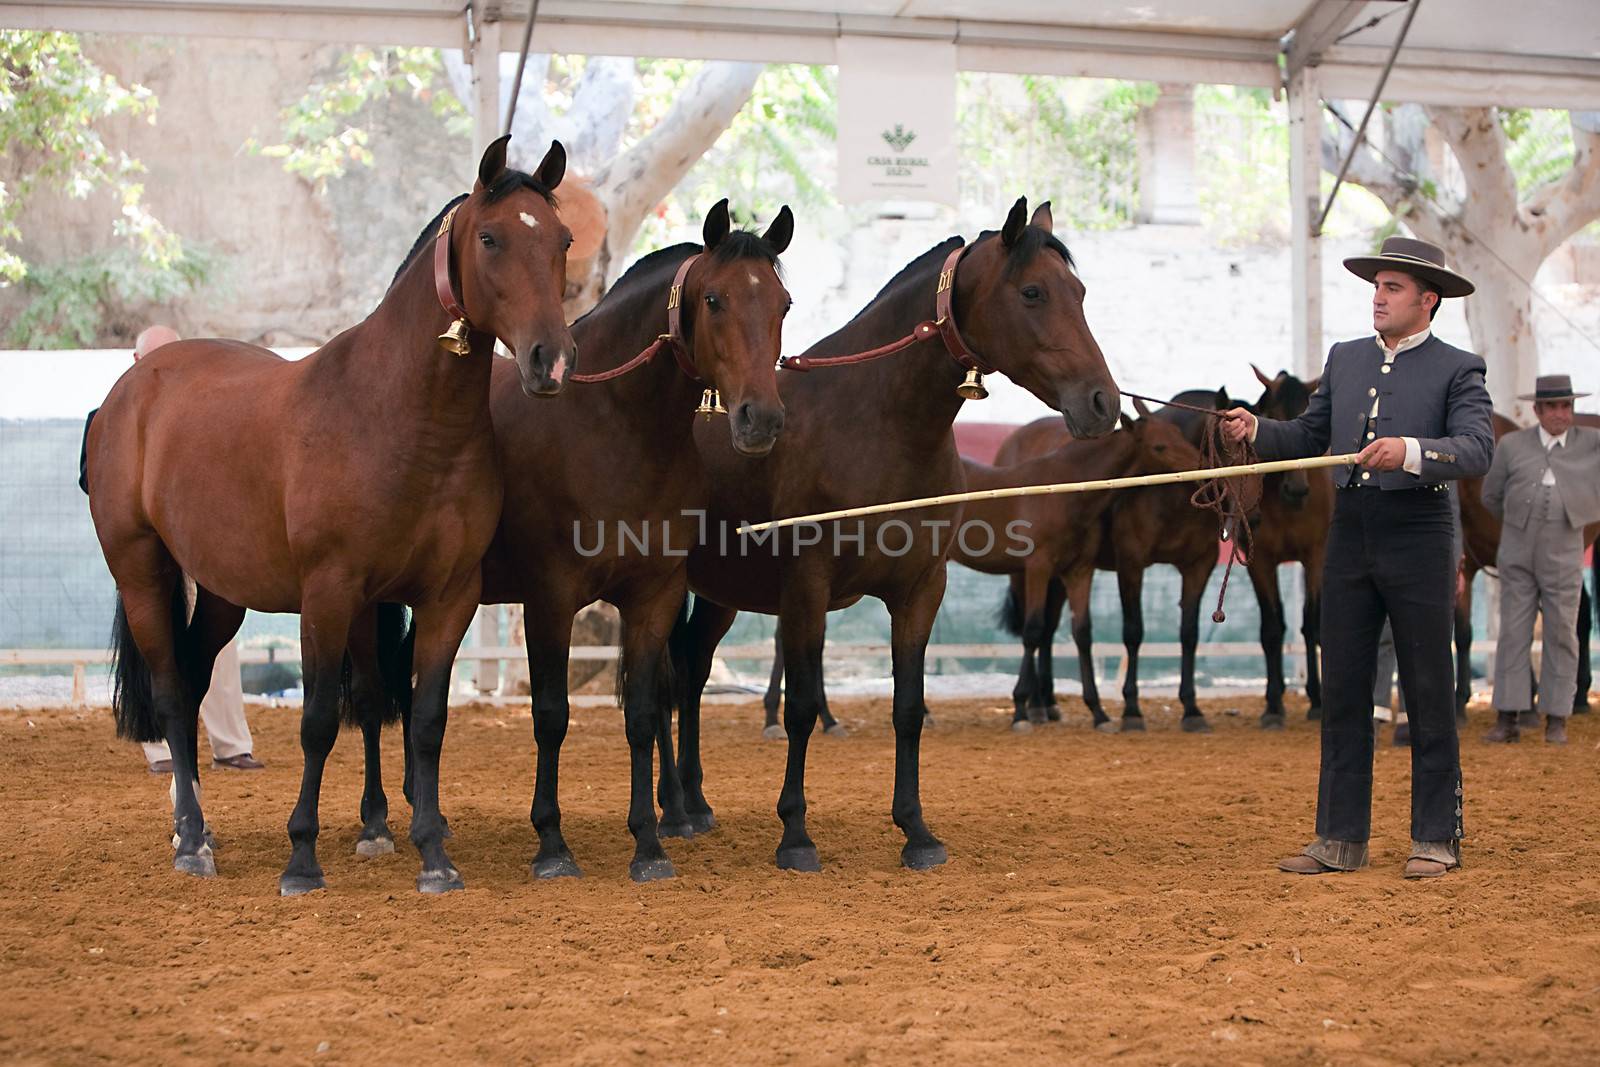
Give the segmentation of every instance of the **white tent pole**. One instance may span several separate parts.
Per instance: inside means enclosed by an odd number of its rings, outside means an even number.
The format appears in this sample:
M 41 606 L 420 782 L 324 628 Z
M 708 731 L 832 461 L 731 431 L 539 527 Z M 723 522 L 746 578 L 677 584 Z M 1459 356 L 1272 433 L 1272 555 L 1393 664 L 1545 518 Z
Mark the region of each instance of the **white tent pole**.
M 500 84 L 499 63 L 502 41 L 502 24 L 499 20 L 485 21 L 483 7 L 475 3 L 468 11 L 473 33 L 467 58 L 471 64 L 472 76 L 475 160 L 500 134 Z
M 1316 67 L 1302 67 L 1289 78 L 1287 93 L 1290 148 L 1290 184 L 1292 245 L 1291 296 L 1293 303 L 1293 364 L 1299 377 L 1308 380 L 1321 374 L 1323 351 L 1321 234 L 1316 225 L 1320 198 L 1322 115 Z

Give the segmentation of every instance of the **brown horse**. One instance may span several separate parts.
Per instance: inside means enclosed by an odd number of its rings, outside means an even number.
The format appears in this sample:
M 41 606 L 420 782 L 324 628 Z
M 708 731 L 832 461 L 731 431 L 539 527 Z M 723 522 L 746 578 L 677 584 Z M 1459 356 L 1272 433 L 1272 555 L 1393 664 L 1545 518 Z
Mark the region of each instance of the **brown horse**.
M 1211 730 L 1196 702 L 1194 683 L 1201 600 L 1218 559 L 1218 522 L 1214 513 L 1193 507 L 1193 486 L 1177 485 L 1120 490 L 1104 516 L 1095 567 L 1117 573 L 1123 622 L 1122 633 L 1127 659 L 1123 689 L 1124 706 L 1120 727 L 1125 732 L 1145 729 L 1138 693 L 1138 658 L 1143 639 L 1142 589 L 1144 572 L 1156 563 L 1174 564 L 1181 576 L 1180 614 L 1182 731 L 1203 733 Z M 1046 616 L 1036 661 L 1037 690 L 1048 721 L 1060 718 L 1054 699 L 1052 643 L 1067 590 L 1059 577 L 1052 579 L 1046 595 Z M 1074 611 L 1073 637 L 1078 646 L 1084 695 L 1099 728 L 1109 730 L 1109 721 L 1102 711 L 1094 678 L 1092 620 L 1086 595 L 1081 613 Z M 1054 420 L 1040 420 L 1021 429 L 1004 443 L 996 461 L 1014 462 L 1058 444 L 1064 435 Z M 1202 434 L 1215 431 L 1214 420 L 1173 406 L 1151 413 L 1141 400 L 1133 401 L 1141 417 L 1161 420 L 1176 425 L 1198 458 Z M 1175 402 L 1220 410 L 1234 405 L 1225 389 L 1215 391 L 1189 390 L 1172 397 Z M 1019 597 L 1018 580 L 1012 579 L 1011 598 Z
M 923 821 L 918 784 L 925 648 L 945 585 L 945 551 L 961 516 L 958 507 L 789 529 L 761 539 L 741 538 L 736 523 L 959 491 L 965 482 L 950 426 L 974 383 L 963 367 L 982 366 L 981 358 L 1063 414 L 1070 430 L 1083 438 L 1103 434 L 1115 426 L 1119 395 L 1082 313 L 1083 289 L 1064 246 L 1052 235 L 1048 204 L 1029 218 L 1024 200 L 1017 200 L 1000 232 L 984 234 L 969 246 L 953 237 L 912 262 L 850 323 L 813 347 L 778 376 L 788 418 L 783 439 L 764 462 L 736 456 L 725 439 L 702 430 L 695 435 L 711 475 L 710 537 L 689 558 L 690 584 L 698 594 L 694 616 L 675 632 L 674 651 L 680 680 L 681 766 L 690 819 L 703 828 L 714 821 L 703 796 L 697 729 L 700 696 L 716 647 L 738 609 L 777 614 L 788 666 L 785 706 L 789 759 L 777 810 L 785 828 L 775 858 L 782 869 L 818 870 L 818 853 L 805 828 L 804 770 L 808 743 L 823 699 L 822 660 L 826 613 L 871 594 L 890 610 L 896 749 L 893 820 L 907 835 L 901 862 L 920 869 L 944 862 L 945 850 Z M 834 353 L 860 354 L 863 361 L 831 367 L 821 362 Z
M 1263 480 L 1258 522 L 1252 524 L 1247 566 L 1260 610 L 1260 637 L 1267 669 L 1266 705 L 1259 724 L 1264 729 L 1284 728 L 1283 694 L 1285 690 L 1283 651 L 1286 622 L 1278 581 L 1278 567 L 1285 562 L 1302 563 L 1305 589 L 1301 629 L 1306 651 L 1306 690 L 1310 705 L 1307 718 L 1320 720 L 1320 605 L 1325 545 L 1333 509 L 1333 482 L 1326 468 L 1268 474 Z M 1288 421 L 1303 413 L 1320 380 L 1304 382 L 1283 370 L 1271 379 L 1252 364 L 1252 370 L 1265 389 L 1254 410 L 1264 417 Z
M 1455 614 L 1456 672 L 1456 702 L 1458 719 L 1465 720 L 1467 706 L 1472 694 L 1471 646 L 1473 639 L 1472 607 L 1474 578 L 1481 571 L 1493 572 L 1500 540 L 1501 520 L 1482 505 L 1482 478 L 1461 480 L 1458 490 L 1463 553 Z M 1591 637 L 1593 628 L 1592 599 L 1587 587 L 1580 586 L 1580 602 L 1577 620 L 1579 656 L 1573 711 L 1589 711 L 1589 692 L 1592 687 Z M 1496 440 L 1519 427 L 1509 419 L 1497 413 L 1491 419 Z M 1600 415 L 1577 414 L 1574 421 L 1579 425 L 1600 428 Z M 1600 535 L 1600 524 L 1593 524 L 1584 530 L 1584 545 L 1593 546 Z M 1591 563 L 1595 588 L 1600 589 L 1600 551 Z
M 1013 538 L 988 537 L 974 549 L 964 537 L 952 544 L 950 558 L 983 573 L 1010 575 L 1011 580 L 1000 618 L 1006 630 L 1022 638 L 1024 649 L 1014 700 L 1013 730 L 1024 731 L 1061 715 L 1055 708 L 1049 638 L 1059 620 L 1063 592 L 1071 608 L 1075 635 L 1086 628 L 1090 587 L 1117 491 L 1100 491 L 1062 496 L 1035 496 L 976 501 L 967 504 L 963 529 L 976 522 L 989 531 L 1018 531 L 1030 543 L 1026 552 L 1018 551 Z M 1043 428 L 1064 438 L 1050 451 L 998 468 L 964 460 L 969 491 L 1190 470 L 1200 466 L 1200 454 L 1171 422 L 1145 417 L 1136 420 L 1122 416 L 1123 429 L 1099 440 L 1082 441 L 1069 438 L 1053 419 L 1025 426 L 1012 438 L 1038 436 Z M 1097 729 L 1115 728 L 1100 707 L 1088 644 L 1079 642 L 1084 698 Z M 996 458 L 1002 462 L 1012 450 L 1009 438 Z
M 521 386 L 527 393 L 556 393 L 576 354 L 560 309 L 568 238 L 550 196 L 565 171 L 565 151 L 555 143 L 533 176 L 506 168 L 503 137 L 484 152 L 473 192 L 451 206 L 433 255 L 418 255 L 369 317 L 298 363 L 238 342 L 207 340 L 170 343 L 123 375 L 94 419 L 87 442 L 90 506 L 102 548 L 118 587 L 115 712 L 120 733 L 141 741 L 166 737 L 174 757 L 177 870 L 207 876 L 215 870 L 196 791 L 196 719 L 215 656 L 238 629 L 246 609 L 301 613 L 305 699 L 301 732 L 305 768 L 298 802 L 288 823 L 293 853 L 279 883 L 285 895 L 325 885 L 315 852 L 321 774 L 337 733 L 347 650 L 370 641 L 372 606 L 384 599 L 413 606 L 416 626 L 416 803 L 410 836 L 423 858 L 418 890 L 437 893 L 463 884 L 445 851 L 438 807 L 438 772 L 451 662 L 479 601 L 480 563 L 501 508 L 501 483 L 489 420 L 489 380 L 496 338 L 514 353 Z M 460 356 L 435 341 L 452 319 L 447 298 L 470 324 Z M 197 586 L 192 616 L 187 613 L 184 576 Z

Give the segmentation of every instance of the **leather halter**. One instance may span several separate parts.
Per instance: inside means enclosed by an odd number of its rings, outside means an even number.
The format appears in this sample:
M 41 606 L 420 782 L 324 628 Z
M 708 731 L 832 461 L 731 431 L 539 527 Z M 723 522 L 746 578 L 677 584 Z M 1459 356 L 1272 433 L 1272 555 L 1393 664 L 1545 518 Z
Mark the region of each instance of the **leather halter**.
M 909 334 L 884 346 L 852 354 L 827 357 L 796 356 L 782 358 L 780 367 L 804 372 L 813 369 L 864 362 L 900 351 L 915 343 L 939 336 L 952 359 L 965 370 L 986 374 L 994 373 L 994 368 L 981 359 L 964 340 L 956 323 L 953 305 L 956 272 L 961 258 L 974 246 L 962 245 L 948 254 L 941 268 L 935 295 L 935 318 L 918 323 Z
M 610 370 L 588 374 L 571 374 L 570 380 L 581 383 L 597 383 L 617 378 L 647 363 L 656 356 L 663 346 L 670 346 L 679 367 L 685 375 L 697 383 L 703 382 L 695 368 L 682 334 L 682 294 L 687 273 L 703 253 L 698 253 L 685 259 L 678 269 L 669 292 L 667 306 L 668 332 L 660 335 L 646 348 L 627 362 Z
M 458 203 L 447 211 L 441 223 L 435 239 L 434 256 L 434 279 L 437 296 L 446 313 L 453 319 L 462 320 L 471 329 L 471 322 L 456 295 L 451 272 L 451 242 L 450 235 L 454 216 L 461 205 Z

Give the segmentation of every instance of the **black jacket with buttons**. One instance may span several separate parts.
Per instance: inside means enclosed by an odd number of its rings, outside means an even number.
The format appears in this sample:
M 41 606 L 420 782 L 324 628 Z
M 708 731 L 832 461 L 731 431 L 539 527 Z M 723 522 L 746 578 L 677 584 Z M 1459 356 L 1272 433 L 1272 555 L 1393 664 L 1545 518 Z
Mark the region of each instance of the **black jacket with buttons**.
M 1432 336 L 1421 344 L 1398 354 L 1386 372 L 1382 349 L 1373 337 L 1336 344 L 1331 348 L 1319 386 L 1302 414 L 1289 422 L 1260 418 L 1255 446 L 1262 459 L 1287 459 L 1360 452 L 1367 444 L 1368 418 L 1374 398 L 1380 399 L 1374 437 L 1415 437 L 1421 449 L 1420 478 L 1401 469 L 1373 473 L 1370 480 L 1386 490 L 1409 489 L 1487 474 L 1493 454 L 1492 405 L 1485 383 L 1485 362 Z M 1352 484 L 1360 475 L 1344 468 L 1334 468 L 1335 485 Z

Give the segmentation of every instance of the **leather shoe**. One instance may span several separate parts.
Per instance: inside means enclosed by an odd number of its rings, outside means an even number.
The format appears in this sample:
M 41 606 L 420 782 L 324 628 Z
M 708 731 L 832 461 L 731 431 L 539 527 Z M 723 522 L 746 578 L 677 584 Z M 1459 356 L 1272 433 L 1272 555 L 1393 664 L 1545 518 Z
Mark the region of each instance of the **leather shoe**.
M 213 769 L 228 769 L 248 771 L 264 769 L 265 764 L 254 758 L 251 753 L 245 753 L 223 759 L 214 759 L 212 765 Z
M 1407 879 L 1416 879 L 1441 877 L 1451 868 L 1443 862 L 1421 858 L 1410 858 L 1404 866 L 1403 877 Z
M 1313 857 L 1303 854 L 1297 854 L 1283 859 L 1277 862 L 1277 867 L 1280 871 L 1303 875 L 1313 875 L 1336 872 L 1337 868 L 1330 867 Z
M 1396 747 L 1409 747 L 1410 741 L 1409 720 L 1396 725 L 1392 737 L 1392 745 Z
M 1511 711 L 1500 711 L 1497 716 L 1497 723 L 1490 731 L 1483 735 L 1482 740 L 1487 743 L 1513 743 L 1520 740 L 1520 729 L 1518 723 L 1518 713 Z
M 1565 717 L 1551 715 L 1546 717 L 1544 740 L 1547 744 L 1567 744 L 1567 726 Z
M 149 773 L 153 775 L 169 775 L 173 773 L 173 763 L 170 758 L 154 760 L 148 764 Z

